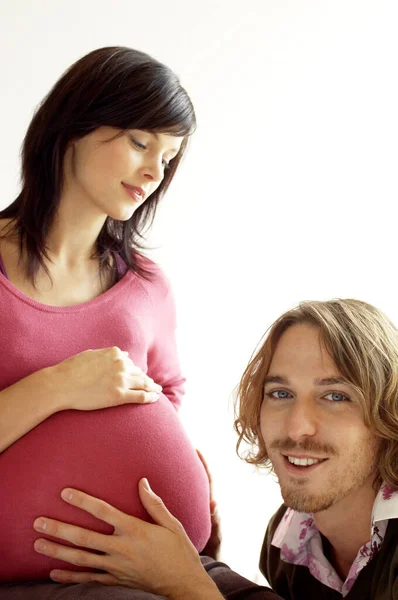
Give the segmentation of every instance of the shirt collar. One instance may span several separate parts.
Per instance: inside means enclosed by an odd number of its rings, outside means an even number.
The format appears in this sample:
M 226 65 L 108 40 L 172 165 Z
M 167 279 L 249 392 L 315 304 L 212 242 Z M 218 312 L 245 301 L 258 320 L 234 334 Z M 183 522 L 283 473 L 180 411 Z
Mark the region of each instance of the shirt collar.
M 395 518 L 398 518 L 398 489 L 391 486 L 385 483 L 383 483 L 377 495 L 373 506 L 372 517 L 372 524 L 378 522 Z
M 275 532 L 271 544 L 277 547 L 281 548 L 287 537 L 296 539 L 301 547 L 308 539 L 307 535 L 311 533 L 311 537 L 318 531 L 315 525 L 313 526 L 313 518 L 311 513 L 300 512 L 287 508 L 285 513 Z M 372 533 L 373 523 L 388 520 L 394 518 L 398 518 L 398 488 L 395 488 L 383 482 L 375 499 L 370 526 Z M 303 524 L 311 523 L 310 533 L 307 526 L 305 536 L 303 533 Z
M 274 534 L 271 544 L 281 549 L 281 559 L 288 563 L 306 566 L 314 577 L 326 585 L 342 593 L 343 597 L 348 593 L 355 581 L 360 571 L 372 558 L 382 544 L 389 519 L 398 518 L 398 489 L 383 482 L 376 496 L 372 511 L 370 526 L 370 540 L 359 551 L 345 582 L 343 583 L 323 553 L 321 537 L 311 513 L 300 512 L 287 508 L 285 513 Z

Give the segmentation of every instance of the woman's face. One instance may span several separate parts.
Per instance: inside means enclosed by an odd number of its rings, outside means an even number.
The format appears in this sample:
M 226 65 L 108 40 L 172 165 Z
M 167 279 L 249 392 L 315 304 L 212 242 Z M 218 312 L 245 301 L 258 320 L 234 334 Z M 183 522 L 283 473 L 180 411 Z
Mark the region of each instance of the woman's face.
M 160 133 L 156 133 L 140 130 L 129 130 L 121 136 L 114 138 L 121 130 L 109 127 L 100 127 L 90 134 L 70 144 L 65 159 L 65 184 L 64 191 L 65 197 L 78 199 L 80 210 L 85 206 L 92 208 L 98 213 L 123 221 L 129 219 L 135 211 L 161 184 L 170 161 L 178 154 L 183 138 Z

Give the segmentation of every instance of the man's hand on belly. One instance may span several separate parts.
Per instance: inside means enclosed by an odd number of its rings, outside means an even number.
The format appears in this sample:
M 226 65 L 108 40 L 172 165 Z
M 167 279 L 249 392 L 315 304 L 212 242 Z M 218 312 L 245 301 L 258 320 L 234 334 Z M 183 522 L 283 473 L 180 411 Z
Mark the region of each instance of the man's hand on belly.
M 142 479 L 139 484 L 139 495 L 144 507 L 155 522 L 151 524 L 121 512 L 105 502 L 79 491 L 70 489 L 63 490 L 62 497 L 65 501 L 89 513 L 114 527 L 114 533 L 109 536 L 41 516 L 33 522 L 35 530 L 71 543 L 79 548 L 62 545 L 46 539 L 37 539 L 34 546 L 36 551 L 51 557 L 82 567 L 104 571 L 103 573 L 57 570 L 51 571 L 50 576 L 54 581 L 72 583 L 98 581 L 106 585 L 121 585 L 162 595 L 172 600 L 204 598 L 218 600 L 222 597 L 202 566 L 198 553 L 186 534 L 180 522 L 171 515 L 160 498 L 153 493 L 146 480 Z
M 197 454 L 203 465 L 209 480 L 210 498 L 210 504 L 209 506 L 211 518 L 211 531 L 209 539 L 200 554 L 204 556 L 208 556 L 216 560 L 219 558 L 221 542 L 221 536 L 220 519 L 217 508 L 217 504 L 213 495 L 213 488 L 212 477 L 208 466 L 202 454 L 199 450 L 196 450 Z

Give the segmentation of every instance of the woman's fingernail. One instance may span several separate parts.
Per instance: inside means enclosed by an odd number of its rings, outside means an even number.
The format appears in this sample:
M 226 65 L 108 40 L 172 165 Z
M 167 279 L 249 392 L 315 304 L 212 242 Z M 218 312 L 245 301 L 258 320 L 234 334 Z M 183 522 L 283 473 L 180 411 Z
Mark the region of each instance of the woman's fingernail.
M 159 394 L 155 392 L 151 392 L 150 394 L 149 392 L 149 398 L 151 402 L 154 402 L 158 400 L 159 396 Z
M 41 518 L 37 519 L 36 519 L 34 523 L 34 529 L 43 531 L 46 530 L 47 526 L 47 524 L 45 520 Z
M 56 581 L 61 580 L 61 575 L 59 571 L 55 570 L 53 571 L 51 571 L 49 575 L 51 579 L 52 579 Z
M 72 491 L 68 489 L 63 489 L 61 493 L 61 497 L 65 500 L 68 501 L 72 500 L 73 496 L 73 495 Z

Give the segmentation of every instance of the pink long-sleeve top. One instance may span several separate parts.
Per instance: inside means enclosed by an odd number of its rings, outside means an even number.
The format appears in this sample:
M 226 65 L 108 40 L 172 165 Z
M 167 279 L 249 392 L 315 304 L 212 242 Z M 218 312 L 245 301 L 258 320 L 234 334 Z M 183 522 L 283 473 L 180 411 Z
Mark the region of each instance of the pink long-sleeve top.
M 125 512 L 146 520 L 150 520 L 138 497 L 138 480 L 147 477 L 154 491 L 162 497 L 167 507 L 183 524 L 192 541 L 200 552 L 210 535 L 209 490 L 207 475 L 181 424 L 177 411 L 183 391 L 183 382 L 176 353 L 174 303 L 168 282 L 159 267 L 146 258 L 146 267 L 153 271 L 154 277 L 150 283 L 129 271 L 109 290 L 93 300 L 74 306 L 58 307 L 41 304 L 25 296 L 0 272 L 0 391 L 34 372 L 57 363 L 84 350 L 117 346 L 128 352 L 132 361 L 164 388 L 157 403 L 144 405 L 132 404 L 93 411 L 66 410 L 52 415 L 0 454 L 0 582 L 45 579 L 52 568 L 74 568 L 65 563 L 48 558 L 33 551 L 33 542 L 39 536 L 33 529 L 33 520 L 41 514 L 105 533 L 112 533 L 112 527 L 62 501 L 59 494 L 64 487 L 73 487 L 105 500 Z

